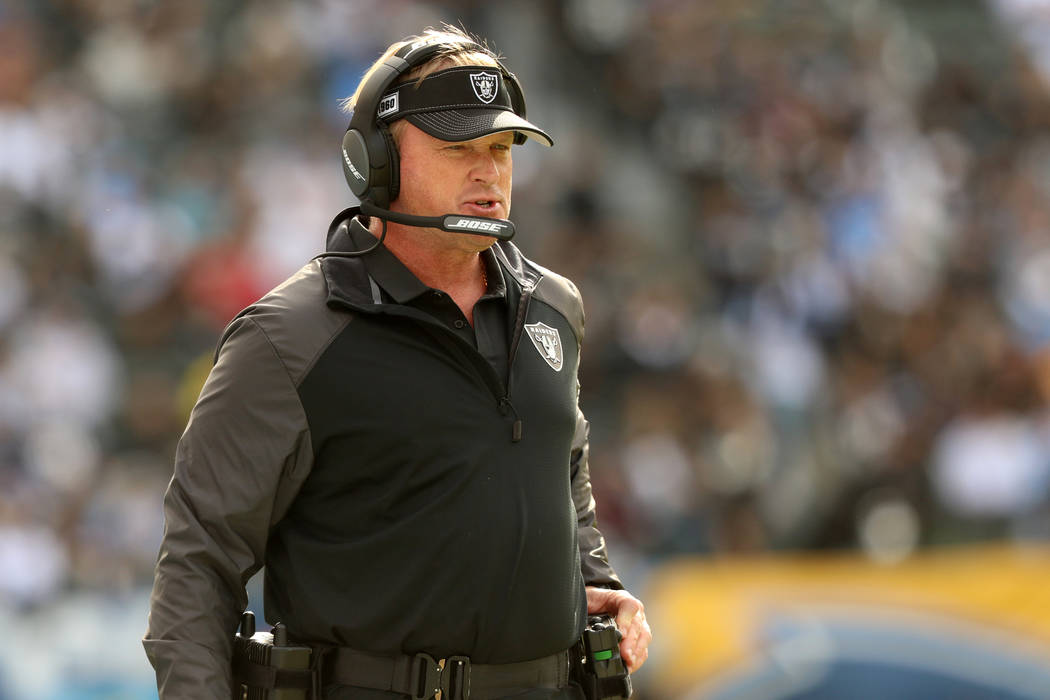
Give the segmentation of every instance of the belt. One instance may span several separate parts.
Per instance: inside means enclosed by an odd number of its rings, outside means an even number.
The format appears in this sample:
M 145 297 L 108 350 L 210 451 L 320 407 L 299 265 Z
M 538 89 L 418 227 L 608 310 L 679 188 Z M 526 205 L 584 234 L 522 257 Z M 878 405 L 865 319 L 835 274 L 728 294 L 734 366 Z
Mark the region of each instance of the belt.
M 569 652 L 565 651 L 531 661 L 503 664 L 473 664 L 467 656 L 453 656 L 439 660 L 427 654 L 388 656 L 371 654 L 344 647 L 327 648 L 322 652 L 321 673 L 324 684 L 333 683 L 405 694 L 416 700 L 427 700 L 440 694 L 441 700 L 468 700 L 473 695 L 480 700 L 488 696 L 516 689 L 539 688 L 561 688 L 567 686 L 569 674 Z

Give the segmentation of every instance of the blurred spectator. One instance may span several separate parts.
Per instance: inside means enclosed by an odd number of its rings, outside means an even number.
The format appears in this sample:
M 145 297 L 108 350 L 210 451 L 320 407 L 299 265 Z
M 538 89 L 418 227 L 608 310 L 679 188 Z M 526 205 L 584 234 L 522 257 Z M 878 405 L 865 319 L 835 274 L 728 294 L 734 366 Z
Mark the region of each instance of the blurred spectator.
M 174 444 L 203 379 L 217 335 L 230 317 L 321 249 L 329 219 L 354 200 L 343 185 L 335 147 L 345 123 L 336 106 L 388 39 L 445 20 L 459 21 L 519 57 L 531 109 L 552 123 L 558 147 L 548 154 L 517 151 L 515 217 L 523 246 L 580 284 L 588 310 L 581 403 L 592 421 L 593 476 L 604 528 L 636 578 L 669 554 L 856 546 L 887 566 L 925 545 L 984 537 L 1050 537 L 1050 189 L 1050 5 L 1039 0 L 972 3 L 572 0 L 568 2 L 388 2 L 146 3 L 43 0 L 0 10 L 0 602 L 24 612 L 81 591 L 126 591 L 148 585 L 160 528 L 158 500 L 170 473 Z

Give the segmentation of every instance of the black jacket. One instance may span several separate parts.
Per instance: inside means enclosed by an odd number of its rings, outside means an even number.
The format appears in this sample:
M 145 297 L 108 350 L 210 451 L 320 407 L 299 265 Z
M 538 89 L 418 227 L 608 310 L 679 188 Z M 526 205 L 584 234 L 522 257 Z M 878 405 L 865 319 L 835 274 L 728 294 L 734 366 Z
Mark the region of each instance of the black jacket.
M 586 615 L 583 585 L 620 587 L 597 529 L 587 462 L 587 424 L 579 410 L 577 377 L 584 311 L 573 283 L 525 259 L 511 243 L 500 243 L 484 254 L 489 270 L 489 288 L 504 295 L 507 332 L 503 368 L 415 303 L 398 303 L 415 278 L 383 247 L 366 258 L 323 257 L 310 263 L 239 316 L 225 329 L 213 368 L 178 446 L 174 476 L 165 498 L 166 529 L 158 561 L 145 644 L 163 697 L 228 697 L 230 639 L 247 601 L 243 585 L 264 564 L 267 621 L 284 621 L 294 639 L 384 653 L 465 654 L 479 663 L 504 663 L 540 657 L 567 648 L 580 633 Z M 329 251 L 361 248 L 371 240 L 358 223 L 342 223 L 330 236 Z

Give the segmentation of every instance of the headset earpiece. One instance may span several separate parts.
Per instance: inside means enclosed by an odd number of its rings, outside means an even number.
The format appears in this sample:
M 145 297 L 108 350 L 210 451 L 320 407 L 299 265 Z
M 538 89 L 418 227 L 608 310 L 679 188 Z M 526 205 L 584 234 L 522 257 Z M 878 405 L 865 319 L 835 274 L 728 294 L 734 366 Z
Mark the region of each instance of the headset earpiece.
M 374 124 L 373 128 L 362 130 L 355 128 L 353 117 L 350 126 L 344 135 L 342 146 L 342 162 L 344 175 L 352 191 L 359 199 L 371 201 L 384 208 L 395 198 L 398 181 L 398 154 L 386 124 Z
M 370 169 L 370 163 L 367 146 L 360 132 L 352 128 L 348 128 L 342 140 L 342 164 L 344 175 L 351 190 L 360 199 L 364 198 L 369 191 Z

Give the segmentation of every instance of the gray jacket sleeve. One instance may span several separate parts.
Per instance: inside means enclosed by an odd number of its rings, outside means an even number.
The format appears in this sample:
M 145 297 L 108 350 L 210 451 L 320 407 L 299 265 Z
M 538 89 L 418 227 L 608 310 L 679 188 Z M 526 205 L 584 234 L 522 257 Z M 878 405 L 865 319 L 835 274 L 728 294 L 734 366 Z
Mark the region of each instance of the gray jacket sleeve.
M 164 499 L 165 529 L 157 563 L 144 647 L 156 673 L 160 697 L 164 700 L 179 698 L 230 698 L 231 639 L 247 601 L 245 583 L 261 567 L 270 526 L 283 516 L 311 466 L 312 452 L 305 417 L 293 381 L 262 329 L 249 317 L 238 318 L 230 327 L 177 449 L 174 474 Z
M 572 496 L 577 516 L 581 567 L 585 585 L 617 589 L 623 589 L 623 584 L 609 562 L 604 538 L 597 527 L 596 516 L 596 503 L 593 497 L 589 474 L 589 444 L 588 440 L 589 426 L 582 412 L 578 410 L 576 431 L 571 456 L 571 474 Z
M 596 505 L 592 493 L 589 472 L 589 425 L 581 411 L 577 408 L 577 420 L 570 458 L 572 496 L 577 516 L 582 575 L 586 585 L 618 589 L 624 588 L 621 581 L 609 563 L 605 542 L 596 522 Z M 578 351 L 582 351 L 584 337 L 585 317 L 582 299 L 579 290 L 572 281 L 543 268 L 545 274 L 534 295 L 559 310 L 569 322 L 576 336 Z

